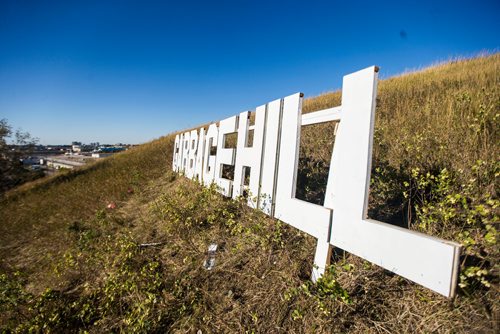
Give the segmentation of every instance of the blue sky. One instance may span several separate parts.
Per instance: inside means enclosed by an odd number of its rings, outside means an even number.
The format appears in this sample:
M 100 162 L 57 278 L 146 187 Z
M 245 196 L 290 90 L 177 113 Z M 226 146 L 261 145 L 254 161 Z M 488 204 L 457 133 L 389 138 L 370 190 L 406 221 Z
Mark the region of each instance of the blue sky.
M 417 1 L 413 2 L 347 1 L 249 1 L 243 0 L 221 1 L 46 1 L 0 0 L 0 118 L 7 118 L 11 125 L 29 132 L 45 144 L 68 143 L 74 141 L 110 143 L 120 142 L 141 143 L 174 131 L 230 116 L 284 96 L 300 91 L 308 97 L 340 88 L 343 75 L 371 65 L 380 65 L 382 78 L 458 56 L 471 56 L 482 51 L 497 51 L 500 44 L 500 1 Z

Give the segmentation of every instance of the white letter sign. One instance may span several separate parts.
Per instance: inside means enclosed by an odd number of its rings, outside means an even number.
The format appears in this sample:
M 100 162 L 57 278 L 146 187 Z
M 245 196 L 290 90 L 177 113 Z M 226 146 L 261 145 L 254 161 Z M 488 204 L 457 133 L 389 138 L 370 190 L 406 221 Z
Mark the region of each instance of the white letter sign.
M 302 115 L 302 94 L 298 93 L 269 103 L 256 109 L 254 126 L 249 124 L 250 112 L 245 112 L 221 121 L 219 127 L 212 123 L 205 134 L 204 129 L 187 132 L 175 137 L 172 169 L 183 173 L 190 178 L 197 178 L 207 186 L 216 183 L 222 195 L 235 197 L 248 195 L 248 205 L 261 210 L 265 213 L 307 233 L 318 239 L 312 276 L 313 281 L 322 275 L 330 261 L 332 246 L 338 247 L 448 297 L 454 296 L 456 287 L 461 245 L 388 224 L 368 219 L 367 214 L 378 69 L 373 66 L 344 77 L 341 106 Z M 324 205 L 317 205 L 295 198 L 301 126 L 330 121 L 339 121 L 329 171 Z M 226 135 L 238 131 L 236 149 L 225 147 Z M 234 182 L 223 177 L 223 165 L 234 166 Z M 249 132 L 253 131 L 253 145 L 248 144 Z

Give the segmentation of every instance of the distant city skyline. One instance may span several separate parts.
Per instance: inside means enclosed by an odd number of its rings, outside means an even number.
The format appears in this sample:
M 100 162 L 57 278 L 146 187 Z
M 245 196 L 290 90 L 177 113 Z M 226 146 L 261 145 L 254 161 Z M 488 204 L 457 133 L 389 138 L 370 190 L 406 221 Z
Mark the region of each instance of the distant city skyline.
M 381 66 L 381 79 L 456 57 L 470 57 L 483 52 L 497 52 L 500 45 L 500 1 L 423 1 L 407 4 L 403 2 L 328 2 L 190 1 L 176 2 L 124 1 L 21 1 L 7 0 L 0 3 L 0 118 L 6 118 L 15 129 L 20 128 L 39 138 L 41 144 L 65 144 L 73 141 L 111 143 L 142 143 L 175 131 L 218 120 L 300 91 L 307 97 L 341 88 L 342 76 L 371 65 Z

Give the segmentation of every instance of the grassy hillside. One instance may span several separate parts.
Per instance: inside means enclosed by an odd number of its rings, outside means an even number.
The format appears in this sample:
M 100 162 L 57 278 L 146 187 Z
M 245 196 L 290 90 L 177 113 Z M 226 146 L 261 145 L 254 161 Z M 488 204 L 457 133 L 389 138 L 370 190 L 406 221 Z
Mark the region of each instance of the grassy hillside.
M 461 268 L 459 295 L 453 300 L 448 300 L 354 256 L 338 252 L 327 275 L 315 285 L 309 281 L 315 244 L 314 238 L 246 207 L 243 203 L 222 198 L 212 189 L 207 189 L 170 172 L 173 136 L 167 136 L 73 172 L 69 172 L 22 186 L 0 199 L 0 328 L 7 332 L 116 332 L 261 333 L 361 332 L 380 333 L 427 332 L 447 333 L 498 332 L 500 310 L 497 235 L 499 216 L 498 179 L 499 175 L 500 54 L 449 63 L 382 81 L 379 85 L 369 216 L 462 243 L 465 247 Z M 331 124 L 303 127 L 298 196 L 312 202 L 322 202 L 331 149 L 322 149 L 324 142 L 332 145 Z M 340 104 L 340 92 L 334 92 L 305 100 L 304 113 Z M 215 267 L 211 272 L 202 268 L 208 244 L 219 243 Z M 106 209 L 109 203 L 116 203 L 116 209 Z M 160 244 L 150 246 L 140 245 L 153 242 Z

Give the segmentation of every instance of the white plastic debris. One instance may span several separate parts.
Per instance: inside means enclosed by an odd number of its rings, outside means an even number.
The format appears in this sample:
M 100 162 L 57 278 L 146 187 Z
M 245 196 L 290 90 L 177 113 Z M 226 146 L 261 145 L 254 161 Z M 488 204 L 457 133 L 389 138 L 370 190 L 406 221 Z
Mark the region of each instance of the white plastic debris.
M 208 250 L 207 259 L 205 260 L 203 265 L 205 269 L 210 270 L 215 266 L 215 256 L 218 246 L 217 244 L 213 243 L 209 245 Z

